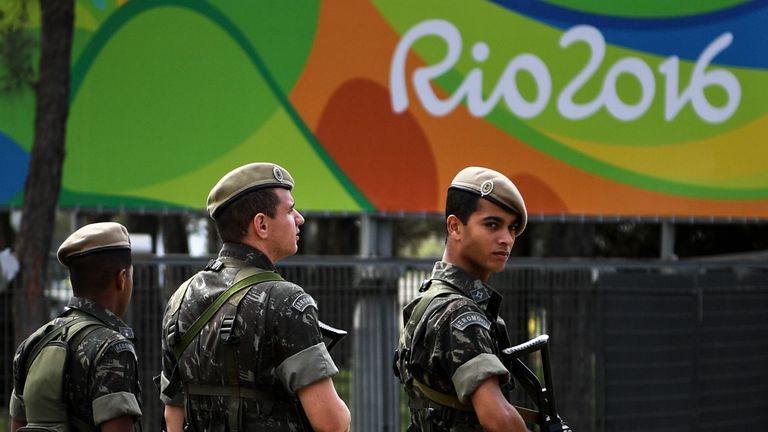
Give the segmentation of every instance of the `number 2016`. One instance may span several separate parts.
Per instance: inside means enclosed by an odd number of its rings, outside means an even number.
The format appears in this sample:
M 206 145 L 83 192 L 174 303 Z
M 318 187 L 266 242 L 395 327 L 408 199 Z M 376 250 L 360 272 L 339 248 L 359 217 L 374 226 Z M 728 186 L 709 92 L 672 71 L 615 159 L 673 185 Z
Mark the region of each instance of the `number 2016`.
M 395 50 L 390 69 L 391 102 L 395 112 L 403 112 L 409 107 L 409 100 L 406 82 L 405 60 L 409 51 L 415 42 L 425 37 L 434 36 L 441 38 L 448 47 L 445 57 L 435 64 L 418 68 L 413 72 L 412 85 L 416 96 L 426 110 L 436 116 L 443 116 L 453 111 L 464 99 L 470 114 L 482 118 L 495 108 L 502 98 L 512 113 L 524 119 L 534 118 L 546 108 L 552 93 L 551 75 L 545 63 L 537 56 L 527 53 L 516 56 L 507 65 L 489 97 L 484 98 L 482 92 L 483 72 L 478 68 L 472 68 L 453 94 L 444 100 L 437 97 L 429 83 L 455 67 L 461 54 L 462 38 L 458 29 L 448 21 L 435 19 L 421 22 L 412 28 L 403 36 Z M 578 42 L 588 44 L 590 55 L 585 65 L 560 92 L 557 101 L 557 109 L 563 117 L 573 120 L 588 118 L 604 107 L 610 115 L 621 121 L 632 121 L 644 115 L 650 106 L 656 93 L 656 81 L 650 66 L 638 57 L 625 57 L 612 64 L 604 78 L 600 93 L 592 101 L 585 103 L 574 103 L 574 96 L 595 74 L 604 60 L 606 49 L 605 39 L 597 28 L 579 24 L 561 35 L 560 46 L 565 49 Z M 671 56 L 659 64 L 658 70 L 664 77 L 664 116 L 666 121 L 672 121 L 687 103 L 691 104 L 694 111 L 703 120 L 710 123 L 721 123 L 730 118 L 739 106 L 742 90 L 738 79 L 729 71 L 721 69 L 706 70 L 714 58 L 734 41 L 731 33 L 723 33 L 707 46 L 696 61 L 687 87 L 681 91 L 679 87 L 679 57 Z M 617 92 L 617 81 L 622 74 L 633 77 L 640 85 L 640 99 L 635 103 L 625 103 Z M 536 84 L 536 98 L 527 101 L 520 93 L 516 84 L 516 75 L 521 72 L 529 73 Z M 720 87 L 727 95 L 725 106 L 713 106 L 703 92 L 710 86 Z M 486 43 L 478 42 L 473 45 L 471 55 L 478 64 L 488 60 L 491 51 Z

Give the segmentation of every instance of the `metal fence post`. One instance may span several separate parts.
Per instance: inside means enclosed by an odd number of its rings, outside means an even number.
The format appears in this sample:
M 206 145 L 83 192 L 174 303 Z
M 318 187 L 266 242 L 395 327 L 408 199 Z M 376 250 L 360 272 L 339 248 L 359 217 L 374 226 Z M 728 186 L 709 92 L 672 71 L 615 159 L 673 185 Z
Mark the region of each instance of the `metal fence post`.
M 372 431 L 393 432 L 399 430 L 399 389 L 391 370 L 392 357 L 397 339 L 397 293 L 398 273 L 396 269 L 370 265 L 360 269 L 358 275 L 358 289 L 366 291 L 367 295 L 361 296 L 355 307 L 354 315 L 353 340 L 352 413 L 352 431 Z M 361 243 L 361 255 L 368 257 L 392 257 L 392 221 L 365 214 L 362 218 Z

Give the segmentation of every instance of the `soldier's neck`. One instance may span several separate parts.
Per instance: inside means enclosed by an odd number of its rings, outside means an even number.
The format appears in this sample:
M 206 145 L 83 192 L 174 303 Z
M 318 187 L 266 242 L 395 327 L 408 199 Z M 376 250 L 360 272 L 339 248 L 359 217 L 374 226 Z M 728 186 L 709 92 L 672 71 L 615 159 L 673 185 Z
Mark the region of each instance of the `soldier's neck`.
M 467 259 L 463 256 L 455 251 L 449 244 L 446 248 L 442 257 L 442 261 L 453 265 L 472 275 L 484 283 L 487 283 L 491 273 L 479 266 L 475 265 L 472 261 Z

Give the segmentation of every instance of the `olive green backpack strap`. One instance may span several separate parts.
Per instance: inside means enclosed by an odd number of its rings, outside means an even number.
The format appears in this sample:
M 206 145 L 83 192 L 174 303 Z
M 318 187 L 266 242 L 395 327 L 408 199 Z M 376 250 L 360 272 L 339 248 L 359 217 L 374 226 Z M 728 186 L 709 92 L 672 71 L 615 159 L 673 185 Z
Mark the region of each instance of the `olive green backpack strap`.
M 65 396 L 67 366 L 71 352 L 91 332 L 104 325 L 101 321 L 88 315 L 77 315 L 54 327 L 33 343 L 22 355 L 21 365 L 23 369 L 17 377 L 16 388 L 23 392 L 23 396 L 35 401 L 35 404 L 27 404 L 27 416 L 29 423 L 23 430 L 68 431 L 70 422 L 77 430 L 96 431 L 95 427 L 73 415 L 68 409 Z
M 38 355 L 42 349 L 52 341 L 60 337 L 70 328 L 87 320 L 87 318 L 83 316 L 76 316 L 67 321 L 67 322 L 55 327 L 44 335 L 39 341 L 36 341 L 29 352 L 23 354 L 21 361 L 24 368 L 26 369 L 29 365 Z
M 25 349 L 21 357 L 20 362 L 23 373 L 18 374 L 21 381 L 18 386 L 18 390 L 23 390 L 26 373 L 28 368 L 44 347 L 54 340 L 60 338 L 67 342 L 82 330 L 87 327 L 97 325 L 104 325 L 95 318 L 85 315 L 79 315 L 72 318 L 66 322 L 53 328 L 53 329 L 46 333 L 31 346 Z
M 429 399 L 441 405 L 450 407 L 457 410 L 468 412 L 475 411 L 470 403 L 462 403 L 457 396 L 443 393 L 431 388 L 414 377 L 413 382 L 416 388 Z
M 433 283 L 422 296 L 418 303 L 411 314 L 408 321 L 405 325 L 405 327 L 410 326 L 414 328 L 413 331 L 408 332 L 404 331 L 402 333 L 403 341 L 403 346 L 411 346 L 412 338 L 415 333 L 415 328 L 419 323 L 426 312 L 429 306 L 436 297 L 452 294 L 460 294 L 460 291 L 447 284 L 437 279 L 438 283 Z
M 177 362 L 190 343 L 194 340 L 202 329 L 225 303 L 233 296 L 242 290 L 250 287 L 256 284 L 268 281 L 280 281 L 284 280 L 280 275 L 275 272 L 260 272 L 251 275 L 239 280 L 224 292 L 218 296 L 210 306 L 197 318 L 186 332 L 181 336 L 180 343 L 174 346 L 174 356 Z
M 432 283 L 416 305 L 410 317 L 406 326 L 412 326 L 412 331 L 402 331 L 402 339 L 403 346 L 411 346 L 412 339 L 416 333 L 416 329 L 432 301 L 437 297 L 454 294 L 462 294 L 457 289 L 438 279 L 431 280 L 439 283 Z M 424 383 L 413 377 L 413 384 L 420 392 L 430 400 L 440 405 L 449 407 L 457 410 L 469 412 L 474 411 L 473 407 L 469 404 L 461 402 L 456 395 L 450 395 L 434 390 Z

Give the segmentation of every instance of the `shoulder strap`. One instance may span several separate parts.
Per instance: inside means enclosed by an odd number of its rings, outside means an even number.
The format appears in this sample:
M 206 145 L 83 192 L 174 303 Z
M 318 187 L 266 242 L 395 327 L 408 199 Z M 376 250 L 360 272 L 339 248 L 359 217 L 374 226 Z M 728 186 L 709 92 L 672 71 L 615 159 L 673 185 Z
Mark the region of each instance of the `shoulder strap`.
M 174 347 L 174 356 L 177 362 L 188 346 L 208 322 L 225 303 L 234 295 L 241 290 L 260 283 L 268 281 L 279 281 L 284 280 L 280 275 L 274 272 L 261 272 L 244 278 L 234 284 L 224 292 L 217 297 L 214 301 L 193 323 L 190 327 L 183 335 L 179 344 Z
M 406 324 L 405 327 L 410 325 L 416 327 L 432 302 L 436 297 L 451 294 L 460 294 L 460 291 L 447 284 L 443 283 L 439 280 L 436 280 L 441 283 L 431 285 L 423 295 L 415 307 Z M 415 328 L 414 331 L 408 332 L 403 331 L 404 341 L 403 339 L 404 346 L 410 346 L 412 338 L 415 332 Z
M 414 377 L 413 380 L 413 384 L 429 399 L 441 405 L 449 407 L 457 410 L 470 412 L 474 410 L 471 404 L 461 402 L 456 395 L 451 395 L 440 392 L 431 388 Z
M 176 315 L 183 301 L 183 299 L 189 286 L 196 275 L 186 280 L 174 293 L 169 301 L 171 305 L 170 304 L 171 315 Z
M 426 312 L 429 306 L 436 297 L 453 294 L 461 294 L 461 292 L 447 283 L 437 279 L 432 279 L 438 284 L 432 284 L 423 295 L 414 309 L 406 326 L 410 325 L 414 327 L 418 326 L 423 316 Z M 469 404 L 461 402 L 456 395 L 451 395 L 440 392 L 431 388 L 413 376 L 413 385 L 425 396 L 430 400 L 440 405 L 445 406 L 462 411 L 474 411 L 473 407 Z M 405 346 L 410 346 L 413 338 L 416 332 L 415 328 L 410 332 L 403 331 L 404 341 Z
M 68 341 L 86 327 L 104 324 L 100 321 L 88 315 L 77 315 L 66 322 L 56 326 L 51 330 L 43 335 L 31 346 L 24 349 L 20 361 L 20 370 L 17 377 L 18 381 L 16 385 L 17 391 L 23 391 L 28 370 L 31 364 L 45 346 L 55 339 L 61 338 Z

